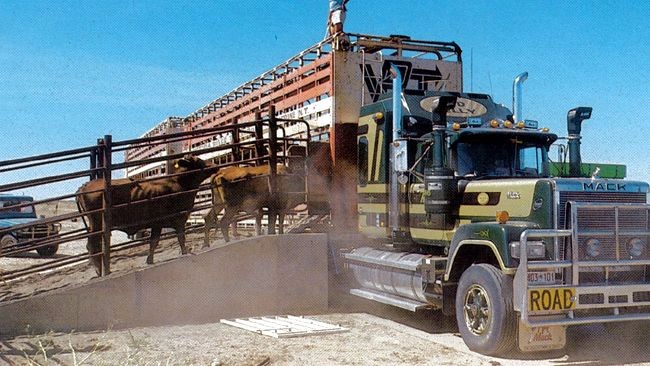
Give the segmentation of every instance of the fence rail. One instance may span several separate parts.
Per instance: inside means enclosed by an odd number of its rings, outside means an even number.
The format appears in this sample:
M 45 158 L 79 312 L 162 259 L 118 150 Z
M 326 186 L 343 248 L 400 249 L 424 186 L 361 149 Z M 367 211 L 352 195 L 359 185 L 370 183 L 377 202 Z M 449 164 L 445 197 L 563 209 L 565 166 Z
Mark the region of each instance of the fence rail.
M 59 248 L 74 245 L 93 237 L 101 236 L 103 240 L 102 252 L 95 255 L 102 256 L 101 275 L 110 273 L 111 256 L 115 253 L 148 244 L 147 237 L 112 243 L 111 230 L 126 230 L 128 226 L 114 226 L 111 214 L 115 209 L 145 204 L 153 199 L 115 203 L 111 190 L 115 180 L 125 176 L 140 184 L 182 175 L 171 171 L 172 162 L 189 153 L 209 161 L 216 169 L 233 165 L 253 165 L 268 164 L 270 168 L 269 186 L 272 191 L 276 191 L 277 164 L 292 158 L 289 154 L 289 147 L 297 144 L 307 146 L 310 139 L 309 125 L 301 120 L 279 119 L 275 117 L 275 109 L 271 106 L 266 117 L 257 112 L 253 121 L 211 128 L 170 133 L 157 136 L 115 141 L 108 135 L 98 139 L 95 145 L 51 153 L 0 161 L 0 253 L 0 281 L 14 280 L 31 274 L 87 261 L 91 256 L 83 250 L 69 251 L 57 255 Z M 215 140 L 226 135 L 230 136 L 230 143 L 206 144 L 190 151 L 170 151 L 160 156 L 144 156 L 140 159 L 124 161 L 129 150 L 158 144 L 168 146 L 194 139 L 211 137 Z M 103 188 L 93 192 L 102 193 L 102 208 L 83 212 L 73 200 L 79 197 L 77 189 L 87 182 L 96 179 L 104 181 Z M 1 264 L 6 257 L 20 258 L 33 249 L 43 258 L 36 264 L 27 264 L 5 268 Z M 195 199 L 195 204 L 189 213 L 201 213 L 211 208 L 211 199 Z M 102 221 L 101 231 L 89 232 L 87 227 L 90 214 L 101 215 Z M 304 124 L 299 135 L 286 136 L 286 125 Z M 197 189 L 191 190 L 190 195 L 210 191 L 210 184 L 205 182 Z M 185 230 L 201 230 L 203 226 L 191 224 Z M 174 234 L 164 234 L 162 238 L 172 237 Z M 178 211 L 168 215 L 178 215 Z M 140 227 L 144 222 L 136 222 Z

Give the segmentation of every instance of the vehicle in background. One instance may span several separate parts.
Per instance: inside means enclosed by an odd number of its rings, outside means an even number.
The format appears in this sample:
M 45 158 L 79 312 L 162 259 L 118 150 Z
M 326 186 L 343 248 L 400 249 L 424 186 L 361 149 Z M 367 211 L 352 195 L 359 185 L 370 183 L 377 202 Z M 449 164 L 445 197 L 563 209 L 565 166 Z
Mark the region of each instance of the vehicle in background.
M 58 244 L 40 245 L 45 239 L 58 234 L 62 226 L 58 223 L 38 223 L 43 217 L 39 218 L 33 204 L 33 197 L 22 195 L 9 195 L 2 194 L 0 197 L 0 251 L 3 252 L 23 246 L 33 246 L 39 255 L 46 257 L 54 255 L 58 249 Z

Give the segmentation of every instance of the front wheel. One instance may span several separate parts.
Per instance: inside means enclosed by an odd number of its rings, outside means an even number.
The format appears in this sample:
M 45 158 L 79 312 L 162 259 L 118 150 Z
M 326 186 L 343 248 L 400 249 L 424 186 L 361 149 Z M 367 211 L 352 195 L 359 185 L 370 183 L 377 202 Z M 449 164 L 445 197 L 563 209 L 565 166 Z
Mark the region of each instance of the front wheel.
M 18 242 L 18 241 L 14 235 L 10 234 L 5 234 L 0 240 L 0 252 L 5 250 L 10 247 L 15 246 Z
M 477 264 L 469 267 L 462 275 L 458 285 L 456 297 L 456 315 L 459 331 L 464 341 L 471 350 L 488 355 L 494 355 L 503 354 L 516 347 L 516 324 L 517 319 L 513 306 L 512 277 L 503 274 L 500 270 L 489 264 Z

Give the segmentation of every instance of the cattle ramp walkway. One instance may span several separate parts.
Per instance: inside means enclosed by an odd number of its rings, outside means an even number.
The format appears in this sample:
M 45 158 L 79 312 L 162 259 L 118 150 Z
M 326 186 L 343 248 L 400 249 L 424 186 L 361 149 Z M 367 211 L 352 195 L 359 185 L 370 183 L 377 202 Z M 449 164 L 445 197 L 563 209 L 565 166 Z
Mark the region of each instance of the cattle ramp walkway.
M 222 318 L 286 314 L 313 314 L 327 309 L 328 297 L 327 234 L 289 234 L 280 236 L 265 236 L 245 239 L 214 247 L 195 255 L 188 255 L 129 273 L 118 273 L 92 280 L 87 283 L 45 293 L 0 305 L 0 336 L 24 334 L 28 328 L 30 333 L 42 333 L 52 330 L 61 332 L 128 328 L 133 327 L 215 322 Z

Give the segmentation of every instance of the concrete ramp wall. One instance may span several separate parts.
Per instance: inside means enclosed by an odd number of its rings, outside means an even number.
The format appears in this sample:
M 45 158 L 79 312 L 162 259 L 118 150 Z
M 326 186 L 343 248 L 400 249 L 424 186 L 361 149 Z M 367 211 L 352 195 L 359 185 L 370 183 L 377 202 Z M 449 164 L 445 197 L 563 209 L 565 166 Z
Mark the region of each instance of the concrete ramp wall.
M 195 255 L 184 256 L 168 262 L 160 263 L 128 274 L 115 274 L 73 287 L 57 290 L 25 299 L 0 305 L 0 335 L 15 335 L 24 333 L 28 324 L 32 333 L 40 333 L 52 330 L 65 332 L 75 330 L 101 330 L 143 326 L 215 322 L 222 318 L 249 316 L 313 313 L 327 310 L 327 237 L 323 234 L 294 234 L 292 235 L 267 236 L 242 240 Z

